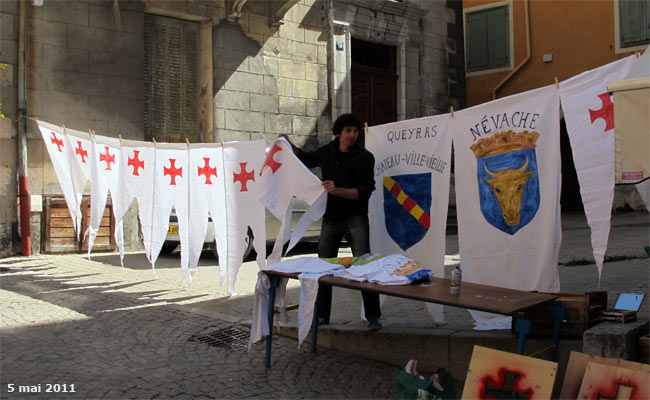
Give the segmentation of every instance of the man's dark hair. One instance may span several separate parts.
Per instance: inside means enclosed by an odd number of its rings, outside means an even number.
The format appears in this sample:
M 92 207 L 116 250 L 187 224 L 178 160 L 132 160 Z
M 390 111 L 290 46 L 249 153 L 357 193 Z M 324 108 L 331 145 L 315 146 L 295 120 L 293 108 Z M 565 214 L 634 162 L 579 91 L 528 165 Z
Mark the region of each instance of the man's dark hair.
M 343 114 L 336 119 L 334 123 L 332 131 L 335 136 L 339 136 L 342 131 L 345 127 L 357 127 L 361 135 L 362 131 L 362 126 L 360 120 L 352 114 Z

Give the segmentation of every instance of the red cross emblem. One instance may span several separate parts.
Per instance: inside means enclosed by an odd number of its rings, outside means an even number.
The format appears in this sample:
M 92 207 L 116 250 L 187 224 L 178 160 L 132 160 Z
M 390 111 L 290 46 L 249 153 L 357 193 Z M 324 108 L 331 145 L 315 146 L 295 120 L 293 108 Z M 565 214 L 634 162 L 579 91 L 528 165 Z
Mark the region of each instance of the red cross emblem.
M 109 147 L 104 145 L 105 149 L 105 153 L 100 155 L 99 159 L 101 163 L 102 161 L 106 162 L 106 166 L 105 170 L 111 170 L 110 162 L 115 163 L 115 154 L 111 155 L 109 152 Z
M 182 176 L 182 167 L 180 168 L 176 168 L 175 163 L 176 159 L 170 159 L 172 158 L 169 159 L 170 163 L 170 168 L 164 167 L 164 175 L 169 175 L 171 179 L 170 184 L 171 185 L 176 185 L 176 181 L 175 180 L 177 176 L 183 177 Z
M 241 183 L 241 187 L 240 192 L 244 192 L 248 191 L 247 185 L 247 181 L 250 180 L 254 181 L 254 170 L 247 172 L 246 169 L 246 162 L 242 162 L 244 163 L 240 163 L 240 174 L 234 173 L 233 176 L 233 183 L 238 181 Z
M 589 109 L 590 117 L 592 125 L 597 119 L 602 118 L 606 124 L 604 132 L 614 129 L 614 107 L 608 92 L 598 95 L 602 103 L 602 107 L 600 109 L 596 110 Z
M 144 161 L 139 159 L 139 151 L 137 150 L 133 150 L 133 154 L 134 153 L 132 158 L 128 158 L 128 162 L 127 165 L 133 167 L 133 170 L 132 175 L 139 176 L 139 173 L 138 168 L 140 168 L 144 169 Z
M 205 184 L 212 184 L 211 179 L 211 175 L 213 175 L 217 178 L 217 173 L 216 168 L 211 168 L 210 165 L 210 159 L 207 157 L 203 157 L 204 162 L 204 166 L 202 167 L 197 167 L 198 169 L 198 175 L 205 175 L 206 181 L 205 179 Z
M 525 380 L 526 375 L 524 372 L 514 371 L 506 367 L 500 367 L 495 376 L 488 375 L 481 378 L 480 383 L 480 398 L 485 399 L 493 399 L 495 394 L 502 394 L 504 387 L 512 388 L 511 394 L 530 398 L 534 397 L 534 390 Z M 498 393 L 491 393 L 496 389 Z
M 277 144 L 275 144 L 268 155 L 263 165 L 260 170 L 260 175 L 261 177 L 263 171 L 266 166 L 270 167 L 272 171 L 272 174 L 276 172 L 280 167 L 283 164 L 274 160 L 274 154 L 282 150 L 282 148 Z
M 52 133 L 51 142 L 55 144 L 58 148 L 58 152 L 62 152 L 62 148 L 64 145 L 62 139 L 57 138 L 55 132 L 50 132 Z
M 85 157 L 87 157 L 87 151 L 83 149 L 81 141 L 77 141 L 77 148 L 75 148 L 75 154 L 79 155 L 81 158 L 83 163 L 86 163 Z

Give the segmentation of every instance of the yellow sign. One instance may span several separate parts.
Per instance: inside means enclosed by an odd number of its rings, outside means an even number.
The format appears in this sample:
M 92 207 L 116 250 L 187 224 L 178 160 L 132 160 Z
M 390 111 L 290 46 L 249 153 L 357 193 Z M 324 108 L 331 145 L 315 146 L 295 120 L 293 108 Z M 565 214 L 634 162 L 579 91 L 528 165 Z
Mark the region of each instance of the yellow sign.
M 170 225 L 168 230 L 168 234 L 177 234 L 179 233 L 179 229 L 178 225 Z

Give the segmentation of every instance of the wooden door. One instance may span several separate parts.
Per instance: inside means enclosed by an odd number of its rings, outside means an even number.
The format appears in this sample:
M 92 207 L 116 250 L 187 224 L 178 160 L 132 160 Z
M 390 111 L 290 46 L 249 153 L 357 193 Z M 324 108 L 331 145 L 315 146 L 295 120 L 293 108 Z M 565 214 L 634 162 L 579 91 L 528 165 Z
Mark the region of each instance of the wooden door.
M 396 49 L 394 47 L 352 39 L 352 65 L 351 69 L 352 103 L 352 112 L 363 122 L 367 122 L 369 126 L 378 125 L 396 121 L 397 115 L 397 100 Z

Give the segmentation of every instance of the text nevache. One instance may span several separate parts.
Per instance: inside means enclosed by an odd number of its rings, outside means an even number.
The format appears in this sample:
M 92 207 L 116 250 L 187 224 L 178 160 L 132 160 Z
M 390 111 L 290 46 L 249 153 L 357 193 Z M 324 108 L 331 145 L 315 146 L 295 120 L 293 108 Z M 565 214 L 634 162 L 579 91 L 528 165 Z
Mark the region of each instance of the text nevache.
M 506 112 L 495 114 L 490 116 L 484 115 L 482 119 L 472 127 L 470 127 L 470 132 L 473 137 L 473 141 L 475 141 L 483 135 L 489 134 L 495 130 L 518 128 L 530 129 L 532 130 L 536 129 L 536 123 L 540 115 L 539 113 L 517 111 L 510 114 Z

